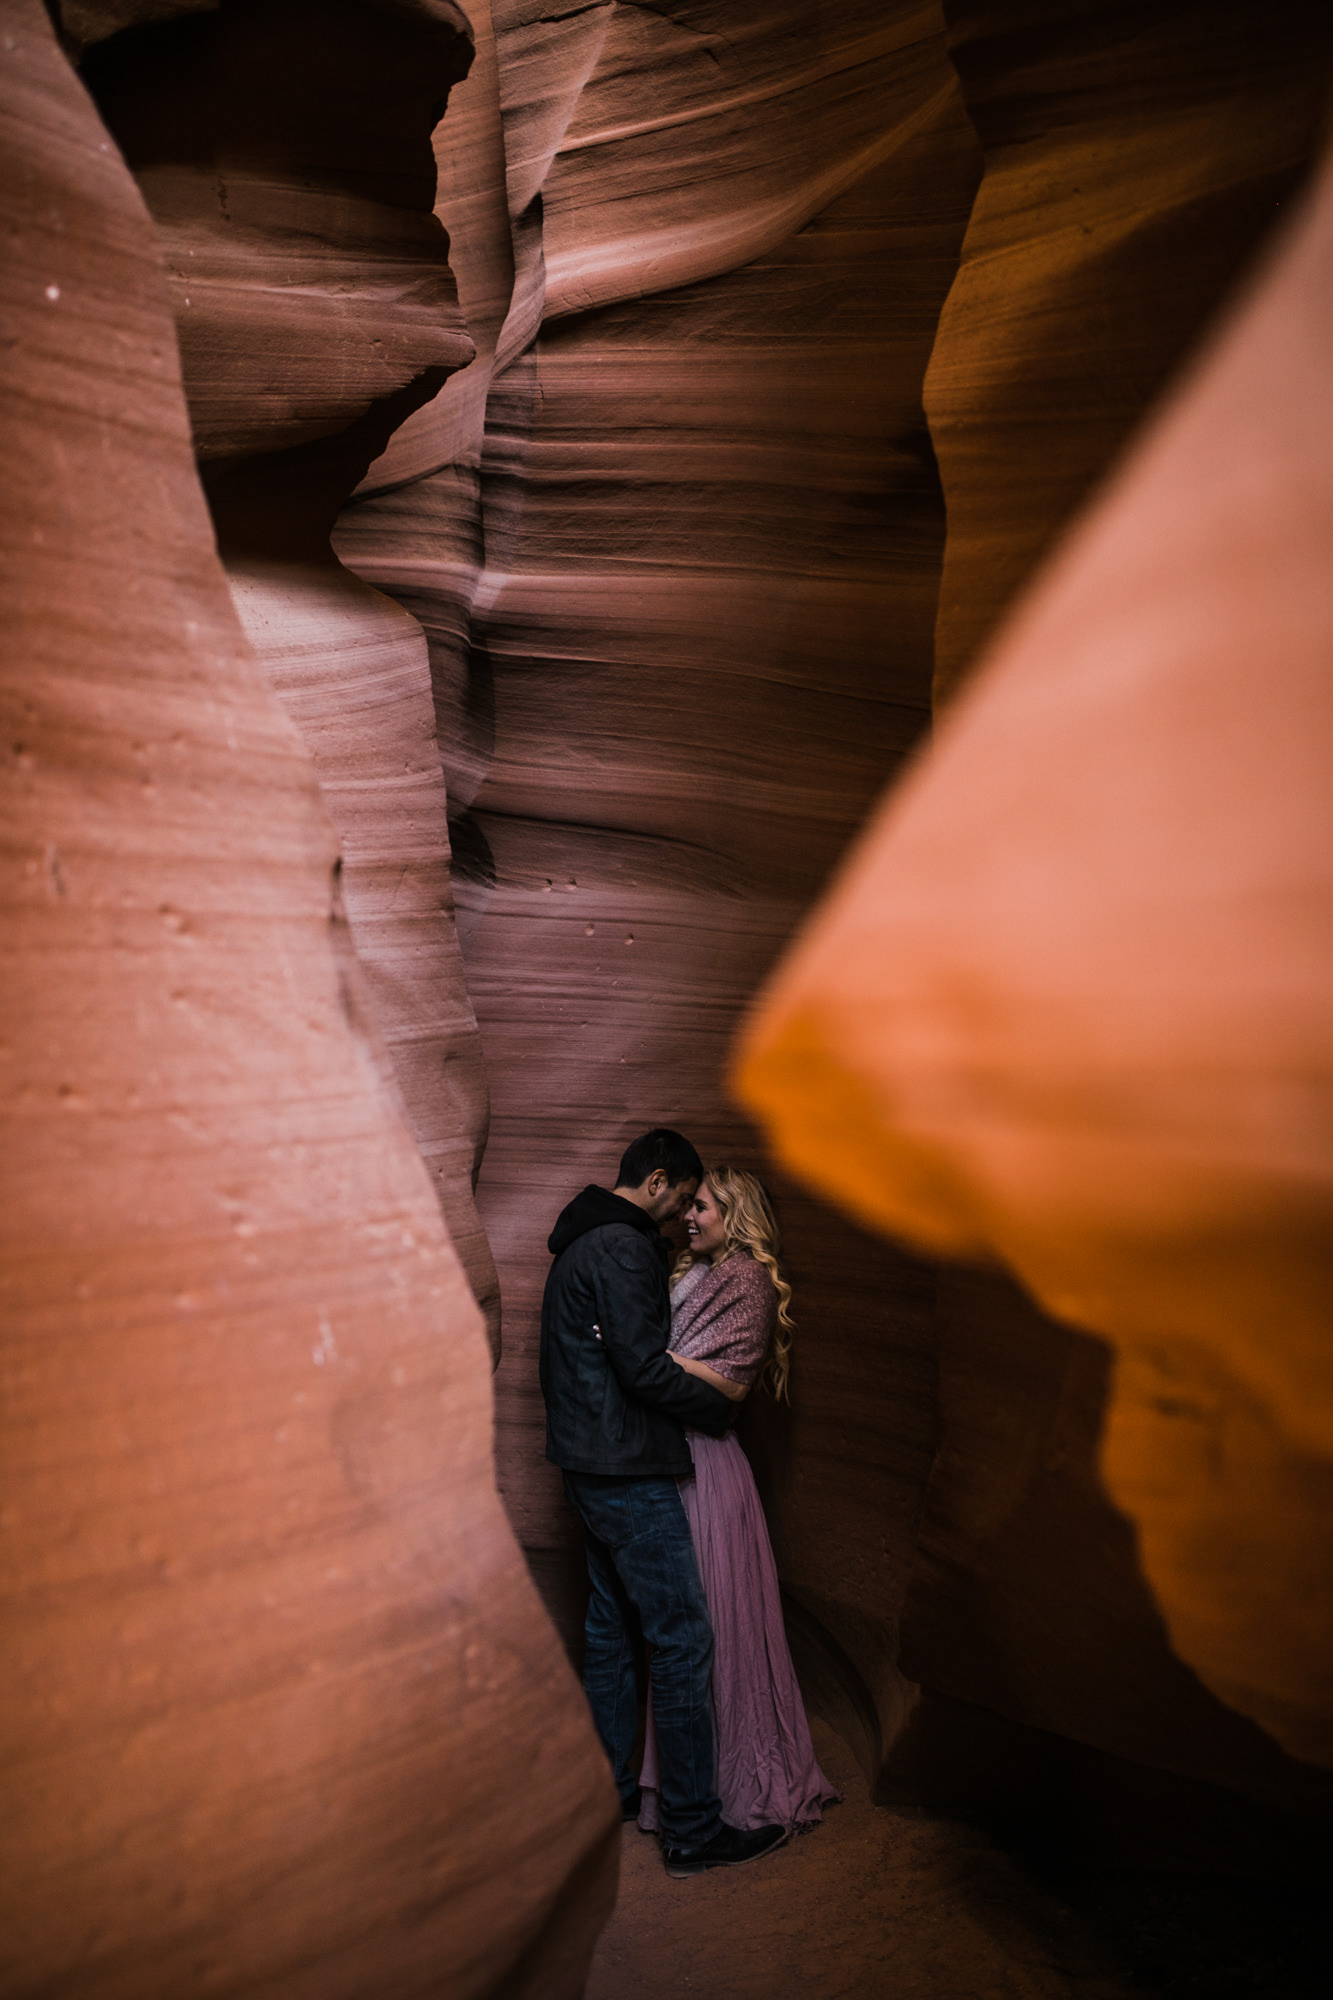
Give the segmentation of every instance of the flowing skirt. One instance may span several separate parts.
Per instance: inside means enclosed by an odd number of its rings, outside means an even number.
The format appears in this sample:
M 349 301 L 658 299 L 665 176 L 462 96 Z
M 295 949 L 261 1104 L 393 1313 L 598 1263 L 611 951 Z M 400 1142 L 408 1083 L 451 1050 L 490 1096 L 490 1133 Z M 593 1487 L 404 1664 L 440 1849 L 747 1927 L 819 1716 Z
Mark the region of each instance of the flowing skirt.
M 797 1829 L 817 1824 L 823 1805 L 841 1798 L 817 1763 L 784 1629 L 776 1570 L 765 1518 L 747 1458 L 733 1434 L 719 1440 L 689 1431 L 695 1474 L 680 1483 L 715 1637 L 712 1687 L 715 1713 L 716 1788 L 726 1823 L 747 1830 L 771 1823 Z M 643 1803 L 638 1824 L 647 1831 L 658 1828 L 658 1761 L 650 1698 L 642 1775 Z

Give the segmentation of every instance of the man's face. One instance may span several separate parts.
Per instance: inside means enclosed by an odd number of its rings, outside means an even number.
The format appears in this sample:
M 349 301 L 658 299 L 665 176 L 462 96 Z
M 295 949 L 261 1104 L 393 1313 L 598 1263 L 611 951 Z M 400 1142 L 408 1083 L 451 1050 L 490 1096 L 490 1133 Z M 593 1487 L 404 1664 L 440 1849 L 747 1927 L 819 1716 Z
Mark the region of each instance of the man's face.
M 692 1201 L 698 1186 L 698 1179 L 691 1178 L 674 1185 L 667 1181 L 665 1173 L 660 1170 L 651 1177 L 648 1188 L 649 1200 L 646 1210 L 659 1227 L 679 1219 Z

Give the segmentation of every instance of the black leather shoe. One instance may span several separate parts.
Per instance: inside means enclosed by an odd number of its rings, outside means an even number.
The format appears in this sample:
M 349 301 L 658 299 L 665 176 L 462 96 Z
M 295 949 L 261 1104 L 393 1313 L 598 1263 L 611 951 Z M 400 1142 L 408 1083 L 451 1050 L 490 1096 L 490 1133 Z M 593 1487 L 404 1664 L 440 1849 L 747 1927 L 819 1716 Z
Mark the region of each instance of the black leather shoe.
M 787 1829 L 779 1825 L 768 1825 L 747 1832 L 724 1823 L 719 1832 L 709 1841 L 697 1847 L 665 1845 L 666 1873 L 672 1878 L 685 1879 L 717 1867 L 742 1865 L 760 1858 L 784 1844 L 788 1836 Z
M 627 1823 L 637 1820 L 642 1805 L 642 1791 L 640 1787 L 636 1787 L 633 1793 L 627 1798 L 622 1798 L 622 1821 Z

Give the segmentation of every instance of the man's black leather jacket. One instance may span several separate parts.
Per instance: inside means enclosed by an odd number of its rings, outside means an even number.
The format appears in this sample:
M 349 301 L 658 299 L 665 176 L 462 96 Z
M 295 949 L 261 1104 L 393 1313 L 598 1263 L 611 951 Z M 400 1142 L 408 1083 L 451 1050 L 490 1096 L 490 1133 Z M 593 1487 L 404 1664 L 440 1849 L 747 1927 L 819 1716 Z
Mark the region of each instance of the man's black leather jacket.
M 600 1187 L 589 1186 L 561 1213 L 547 1243 L 555 1259 L 546 1284 L 542 1313 L 540 1379 L 547 1406 L 547 1458 L 567 1471 L 618 1476 L 677 1476 L 690 1470 L 691 1462 L 682 1427 L 685 1423 L 712 1436 L 723 1436 L 734 1412 L 731 1400 L 669 1359 L 668 1247 L 651 1218 L 633 1203 Z

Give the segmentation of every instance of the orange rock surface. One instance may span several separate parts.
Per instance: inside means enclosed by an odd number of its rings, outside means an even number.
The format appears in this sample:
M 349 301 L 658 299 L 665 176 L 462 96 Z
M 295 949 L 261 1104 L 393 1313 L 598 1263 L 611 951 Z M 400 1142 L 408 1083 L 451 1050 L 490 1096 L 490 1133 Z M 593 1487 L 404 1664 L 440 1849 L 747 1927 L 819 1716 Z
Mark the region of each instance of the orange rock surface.
M 1333 18 L 1317 0 L 1175 0 L 1151 10 L 1091 0 L 945 0 L 950 52 L 986 159 L 956 279 L 942 313 L 925 396 L 950 519 L 936 634 L 936 696 L 943 700 L 960 685 L 997 620 L 1162 393 L 1304 175 L 1324 117 L 1333 52 Z
M 1144 1564 L 1177 1649 L 1218 1695 L 1304 1759 L 1329 1760 L 1327 1534 L 1333 1399 L 1328 1353 L 1330 1157 L 1327 1120 L 1333 831 L 1326 778 L 1331 710 L 1324 669 L 1333 617 L 1326 556 L 1333 517 L 1327 450 L 1333 191 L 1326 177 L 1248 300 L 1023 607 L 909 783 L 885 806 L 834 892 L 772 987 L 743 1049 L 739 1077 L 748 1102 L 765 1113 L 783 1156 L 868 1219 L 949 1252 L 998 1254 L 1056 1315 L 1110 1336 L 1120 1356 L 1104 1461 L 1111 1492 L 1136 1522 Z

